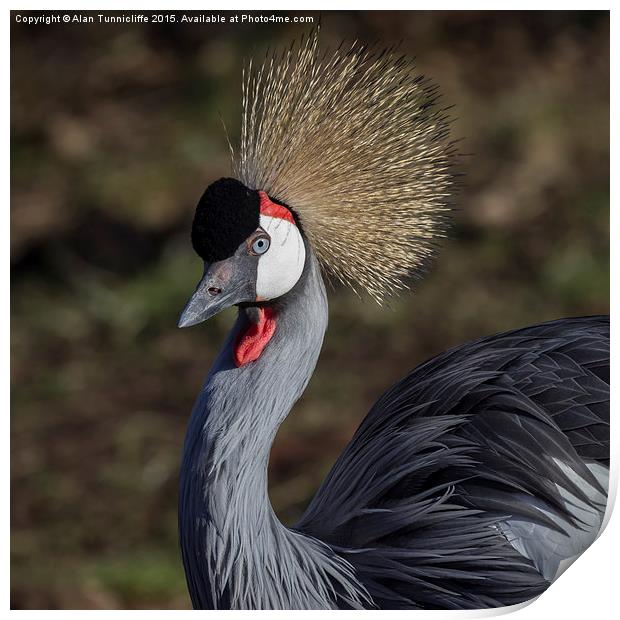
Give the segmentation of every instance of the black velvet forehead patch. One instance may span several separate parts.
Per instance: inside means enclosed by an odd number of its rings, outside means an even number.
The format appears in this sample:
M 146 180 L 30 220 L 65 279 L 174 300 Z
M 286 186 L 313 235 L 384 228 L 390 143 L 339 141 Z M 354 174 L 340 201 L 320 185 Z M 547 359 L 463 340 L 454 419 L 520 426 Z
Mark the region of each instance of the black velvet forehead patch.
M 258 192 L 250 189 L 235 179 L 223 178 L 214 182 L 206 189 L 197 206 L 193 222 L 191 237 L 194 249 L 201 258 L 209 263 L 226 259 L 233 255 L 240 244 L 259 226 L 260 216 L 260 198 Z

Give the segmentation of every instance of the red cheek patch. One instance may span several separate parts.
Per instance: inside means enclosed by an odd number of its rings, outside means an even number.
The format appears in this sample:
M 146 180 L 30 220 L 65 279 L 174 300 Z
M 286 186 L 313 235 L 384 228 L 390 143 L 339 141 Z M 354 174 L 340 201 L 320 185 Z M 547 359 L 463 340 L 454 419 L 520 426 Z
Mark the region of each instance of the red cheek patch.
M 271 308 L 267 307 L 258 309 L 259 315 L 259 321 L 250 325 L 246 330 L 238 336 L 234 348 L 234 362 L 237 367 L 243 366 L 258 359 L 274 334 L 276 328 L 275 311 Z
M 259 190 L 260 202 L 260 214 L 266 216 L 283 219 L 295 225 L 294 217 L 289 209 L 272 201 L 265 192 Z

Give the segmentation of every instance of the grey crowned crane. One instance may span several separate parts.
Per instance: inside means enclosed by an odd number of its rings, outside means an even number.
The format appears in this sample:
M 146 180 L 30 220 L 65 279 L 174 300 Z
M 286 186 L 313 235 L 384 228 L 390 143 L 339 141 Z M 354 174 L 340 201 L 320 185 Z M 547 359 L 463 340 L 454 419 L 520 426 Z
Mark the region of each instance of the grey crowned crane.
M 320 54 L 316 34 L 245 74 L 240 153 L 233 155 L 233 176 L 211 183 L 198 203 L 192 229 L 192 245 L 204 262 L 204 274 L 178 322 L 181 327 L 195 325 L 229 306 L 238 306 L 238 317 L 197 398 L 187 430 L 180 476 L 179 509 L 180 547 L 194 608 L 262 609 L 411 608 L 471 609 L 516 604 L 542 593 L 567 563 L 583 552 L 599 534 L 606 503 L 609 460 L 609 320 L 605 317 L 564 319 L 493 336 L 451 349 L 414 369 L 375 403 L 296 525 L 283 526 L 270 505 L 267 486 L 268 455 L 278 428 L 304 390 L 316 366 L 328 320 L 328 303 L 320 268 L 381 302 L 420 275 L 445 228 L 454 181 L 454 148 L 435 88 L 413 72 L 411 61 L 392 50 L 376 53 L 358 45 Z

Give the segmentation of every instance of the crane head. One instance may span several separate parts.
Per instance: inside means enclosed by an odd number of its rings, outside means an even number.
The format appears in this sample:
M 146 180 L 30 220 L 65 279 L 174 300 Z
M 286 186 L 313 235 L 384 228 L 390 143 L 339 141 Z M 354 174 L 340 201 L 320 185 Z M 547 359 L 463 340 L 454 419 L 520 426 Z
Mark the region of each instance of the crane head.
M 291 210 L 271 199 L 266 193 L 251 189 L 234 179 L 224 178 L 213 183 L 206 189 L 197 206 L 192 229 L 192 245 L 204 262 L 204 274 L 182 313 L 178 325 L 184 327 L 197 324 L 233 305 L 265 302 L 282 296 L 293 288 L 301 276 L 305 264 L 306 252 L 304 241 L 296 220 Z

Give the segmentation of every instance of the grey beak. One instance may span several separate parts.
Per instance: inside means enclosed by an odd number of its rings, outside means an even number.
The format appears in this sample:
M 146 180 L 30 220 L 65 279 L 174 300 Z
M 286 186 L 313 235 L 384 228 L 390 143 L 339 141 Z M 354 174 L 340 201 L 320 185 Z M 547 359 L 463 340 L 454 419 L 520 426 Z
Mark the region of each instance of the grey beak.
M 235 260 L 228 260 L 208 266 L 194 293 L 189 300 L 180 316 L 178 323 L 179 328 L 193 326 L 208 319 L 227 308 L 240 303 L 254 301 L 255 297 L 254 289 L 255 285 L 254 280 L 248 277 L 248 274 L 242 265 L 235 264 Z

